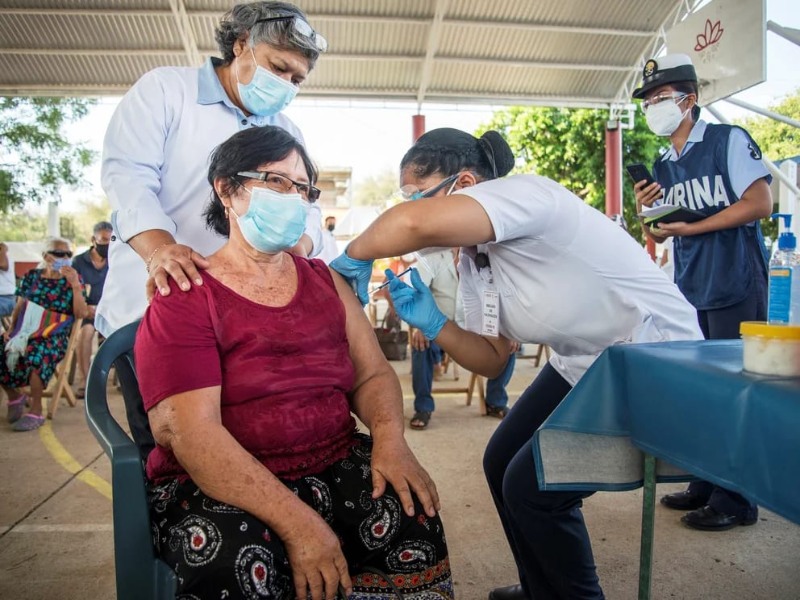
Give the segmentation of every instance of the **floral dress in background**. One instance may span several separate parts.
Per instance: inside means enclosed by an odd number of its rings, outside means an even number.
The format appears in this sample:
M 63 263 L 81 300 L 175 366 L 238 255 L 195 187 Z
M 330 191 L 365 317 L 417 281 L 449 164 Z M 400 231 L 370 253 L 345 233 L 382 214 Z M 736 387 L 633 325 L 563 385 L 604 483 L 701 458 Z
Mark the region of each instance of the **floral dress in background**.
M 6 362 L 5 344 L 0 351 L 0 383 L 6 387 L 17 388 L 29 385 L 30 371 L 38 371 L 44 387 L 46 387 L 56 367 L 66 354 L 71 327 L 60 333 L 46 338 L 34 338 L 29 340 L 25 356 L 21 357 L 13 371 L 9 371 Z M 23 277 L 14 295 L 31 301 L 48 310 L 73 315 L 73 290 L 66 278 L 49 279 L 42 276 L 42 269 L 32 269 Z

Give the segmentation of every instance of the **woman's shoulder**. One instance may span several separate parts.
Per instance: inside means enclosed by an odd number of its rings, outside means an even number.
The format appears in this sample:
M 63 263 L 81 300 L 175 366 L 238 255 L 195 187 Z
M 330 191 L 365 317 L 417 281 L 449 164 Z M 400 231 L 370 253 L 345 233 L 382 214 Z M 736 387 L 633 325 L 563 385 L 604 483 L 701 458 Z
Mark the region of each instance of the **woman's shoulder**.
M 177 282 L 173 278 L 168 279 L 169 293 L 164 295 L 157 289 L 148 309 L 154 309 L 160 312 L 174 312 L 185 314 L 207 309 L 213 286 L 212 279 L 208 274 L 201 270 L 199 274 L 204 284 L 200 285 L 192 283 L 188 290 L 182 290 Z

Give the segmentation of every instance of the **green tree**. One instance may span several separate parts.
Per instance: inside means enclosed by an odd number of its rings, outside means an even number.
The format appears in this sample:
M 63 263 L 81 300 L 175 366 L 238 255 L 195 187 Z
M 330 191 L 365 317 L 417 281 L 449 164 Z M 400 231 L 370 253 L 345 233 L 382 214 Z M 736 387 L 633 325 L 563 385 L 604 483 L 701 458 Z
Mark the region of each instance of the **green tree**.
M 0 213 L 21 207 L 27 202 L 41 203 L 45 198 L 53 198 L 61 185 L 79 185 L 82 181 L 82 170 L 94 160 L 94 153 L 82 146 L 70 143 L 66 138 L 62 128 L 65 123 L 77 120 L 85 116 L 94 100 L 79 98 L 48 98 L 0 97 Z
M 735 121 L 736 124 L 746 129 L 758 144 L 764 155 L 775 161 L 800 155 L 800 129 L 770 118 L 755 116 Z M 772 111 L 800 121 L 800 88 L 779 103 L 768 108 Z M 778 223 L 770 219 L 763 219 L 761 223 L 764 235 L 774 240 L 778 237 Z
M 93 227 L 97 222 L 109 220 L 111 211 L 110 205 L 104 196 L 92 199 L 85 199 L 81 201 L 78 209 L 74 211 L 62 212 L 59 216 L 61 236 L 71 240 L 75 246 L 84 246 L 89 245 L 93 232 Z M 0 214 L 0 241 L 8 242 L 25 241 L 39 241 L 47 238 L 47 218 L 45 214 L 22 209 L 10 211 L 4 214 Z
M 605 128 L 608 117 L 608 110 L 546 108 L 542 107 L 513 107 L 495 113 L 489 123 L 479 128 L 478 135 L 489 129 L 496 129 L 504 135 L 518 161 L 515 172 L 534 173 L 551 178 L 563 185 L 597 209 L 605 211 Z M 643 114 L 636 110 L 633 130 L 623 130 L 623 165 L 638 162 L 650 165 L 666 147 L 665 139 L 654 135 L 647 127 Z M 624 174 L 623 185 L 623 212 L 631 235 L 642 244 L 643 238 L 636 213 L 632 184 Z
M 375 176 L 371 176 L 360 182 L 354 185 L 353 196 L 353 202 L 354 206 L 384 206 L 393 193 L 397 192 L 399 188 L 399 176 L 397 171 L 392 169 L 388 169 Z
M 773 119 L 759 116 L 755 116 L 735 121 L 737 124 L 746 129 L 759 145 L 763 153 L 774 161 L 800 155 L 800 129 Z M 796 120 L 800 120 L 800 88 L 792 94 L 783 99 L 780 103 L 767 108 L 772 111 Z

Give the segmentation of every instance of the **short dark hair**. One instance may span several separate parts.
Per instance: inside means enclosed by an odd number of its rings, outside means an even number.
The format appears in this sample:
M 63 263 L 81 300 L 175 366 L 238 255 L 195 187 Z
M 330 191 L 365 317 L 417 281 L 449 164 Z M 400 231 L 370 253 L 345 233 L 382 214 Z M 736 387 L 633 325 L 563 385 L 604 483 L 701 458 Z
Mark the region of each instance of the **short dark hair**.
M 266 43 L 276 48 L 299 53 L 309 61 L 309 69 L 313 69 L 319 53 L 313 42 L 307 38 L 297 34 L 291 20 L 258 22 L 260 19 L 283 16 L 293 16 L 307 22 L 309 21 L 303 11 L 291 3 L 274 1 L 262 1 L 241 4 L 237 4 L 226 13 L 215 30 L 215 39 L 225 64 L 230 64 L 235 57 L 233 48 L 237 40 L 246 38 L 251 47 L 259 43 Z
M 281 161 L 293 151 L 298 153 L 305 167 L 310 183 L 315 184 L 317 177 L 317 171 L 301 142 L 285 129 L 275 126 L 251 127 L 240 131 L 218 146 L 211 154 L 208 175 L 208 181 L 212 188 L 211 197 L 204 210 L 206 225 L 209 229 L 227 238 L 230 234 L 229 221 L 225 213 L 225 208 L 214 186 L 215 179 L 224 179 L 222 194 L 228 196 L 232 194 L 236 186 L 241 185 L 241 178 L 237 176 L 237 172 L 257 170 L 263 164 Z
M 673 89 L 677 92 L 688 95 L 691 94 L 695 95 L 696 100 L 692 112 L 692 118 L 695 122 L 699 119 L 701 108 L 697 103 L 697 99 L 699 98 L 698 91 L 698 86 L 697 82 L 688 80 L 670 84 Z
M 423 134 L 407 152 L 401 161 L 401 171 L 411 166 L 416 177 L 424 178 L 435 173 L 440 173 L 447 177 L 466 170 L 472 171 L 485 181 L 504 176 L 514 167 L 514 156 L 507 142 L 498 131 L 487 131 L 479 139 L 466 132 L 451 128 L 439 128 Z
M 93 226 L 93 235 L 95 235 L 101 231 L 113 231 L 113 226 L 110 222 L 106 221 L 100 221 Z

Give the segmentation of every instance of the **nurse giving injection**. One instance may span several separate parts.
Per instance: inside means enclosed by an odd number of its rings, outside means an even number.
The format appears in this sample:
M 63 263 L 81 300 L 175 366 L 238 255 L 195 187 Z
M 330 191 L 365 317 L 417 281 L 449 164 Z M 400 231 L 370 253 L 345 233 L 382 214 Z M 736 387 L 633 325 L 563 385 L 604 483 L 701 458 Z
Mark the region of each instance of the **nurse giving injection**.
M 503 371 L 512 341 L 549 344 L 555 354 L 498 426 L 485 451 L 484 471 L 520 573 L 520 582 L 492 591 L 491 600 L 521 600 L 535 598 L 603 599 L 590 541 L 579 506 L 590 492 L 555 492 L 538 490 L 530 438 L 607 346 L 623 343 L 702 339 L 693 307 L 626 232 L 555 181 L 526 173 L 506 177 L 515 164 L 511 149 L 498 131 L 489 131 L 479 138 L 452 128 L 432 130 L 418 139 L 401 161 L 401 186 L 406 197 L 417 198 L 388 209 L 330 265 L 350 282 L 365 305 L 373 260 L 435 247 L 461 247 L 459 268 L 466 329 L 460 328 L 442 314 L 416 270 L 412 270 L 410 287 L 388 272 L 390 293 L 399 316 L 434 341 L 462 367 L 490 378 Z

